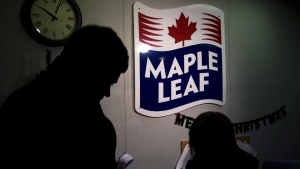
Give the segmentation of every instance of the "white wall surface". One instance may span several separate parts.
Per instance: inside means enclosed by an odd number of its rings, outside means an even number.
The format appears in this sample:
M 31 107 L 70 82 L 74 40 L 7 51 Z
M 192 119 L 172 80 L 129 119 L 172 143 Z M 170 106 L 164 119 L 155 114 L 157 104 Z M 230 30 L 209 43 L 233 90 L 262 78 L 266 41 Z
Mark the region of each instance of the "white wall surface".
M 300 43 L 300 35 L 299 31 L 300 23 L 300 3 L 294 0 L 186 0 L 141 0 L 140 2 L 152 8 L 159 9 L 169 9 L 194 4 L 206 4 L 214 6 L 223 10 L 225 18 L 225 29 L 227 94 L 226 103 L 223 107 L 210 104 L 199 105 L 179 113 L 187 116 L 195 117 L 200 113 L 208 110 L 221 111 L 230 117 L 233 122 L 240 122 L 252 120 L 272 113 L 282 106 L 286 105 L 287 116 L 278 122 L 243 134 L 250 136 L 250 143 L 257 151 L 259 160 L 272 159 L 300 159 L 300 113 L 299 109 L 300 101 L 300 57 L 299 53 Z M 158 118 L 151 118 L 138 114 L 134 109 L 134 96 L 133 7 L 134 0 L 76 0 L 81 9 L 83 18 L 83 25 L 92 24 L 98 24 L 112 27 L 119 35 L 128 49 L 130 57 L 130 66 L 127 72 L 121 76 L 118 83 L 112 87 L 111 97 L 101 101 L 104 112 L 113 123 L 117 132 L 117 157 L 125 151 L 133 155 L 136 159 L 127 169 L 174 169 L 180 156 L 180 140 L 188 140 L 188 128 L 174 125 L 175 115 Z M 32 40 L 24 30 L 20 20 L 20 12 L 23 1 L 19 0 L 0 1 L 0 31 L 1 35 L 0 42 L 0 104 L 2 104 L 5 98 L 16 89 L 33 79 L 35 74 L 45 67 L 45 53 L 48 48 L 52 53 L 53 59 L 62 52 L 62 47 L 47 47 L 39 44 Z

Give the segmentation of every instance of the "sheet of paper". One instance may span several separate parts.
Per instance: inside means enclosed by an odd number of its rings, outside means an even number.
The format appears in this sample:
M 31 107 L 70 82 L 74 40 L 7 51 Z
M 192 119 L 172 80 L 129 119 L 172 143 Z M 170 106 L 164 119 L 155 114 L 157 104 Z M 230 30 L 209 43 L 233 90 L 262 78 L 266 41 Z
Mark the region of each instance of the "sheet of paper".
M 117 164 L 117 169 L 125 169 L 134 159 L 134 157 L 129 154 L 125 152 L 122 156 L 119 157 Z
M 183 151 L 177 164 L 176 169 L 185 169 L 185 167 L 188 162 L 188 160 L 191 160 L 192 158 L 191 151 L 190 153 L 190 148 L 189 144 L 186 144 L 186 145 Z
M 236 141 L 236 142 L 239 147 L 240 148 L 245 151 L 251 154 L 255 157 L 257 153 L 257 151 L 246 142 L 247 141 L 242 142 L 239 140 Z

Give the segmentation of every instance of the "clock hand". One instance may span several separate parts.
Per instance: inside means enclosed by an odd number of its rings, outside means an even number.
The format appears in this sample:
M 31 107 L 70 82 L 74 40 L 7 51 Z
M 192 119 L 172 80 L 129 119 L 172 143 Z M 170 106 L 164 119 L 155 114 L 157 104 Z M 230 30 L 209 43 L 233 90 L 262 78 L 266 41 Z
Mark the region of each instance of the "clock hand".
M 52 19 L 52 21 L 56 18 L 57 20 L 56 16 L 59 9 L 59 8 L 64 1 L 65 0 L 61 0 L 56 10 Z
M 52 20 L 55 19 L 57 20 L 57 17 L 50 12 L 44 8 L 37 5 L 36 6 L 40 8 L 50 15 L 51 17 L 52 15 Z

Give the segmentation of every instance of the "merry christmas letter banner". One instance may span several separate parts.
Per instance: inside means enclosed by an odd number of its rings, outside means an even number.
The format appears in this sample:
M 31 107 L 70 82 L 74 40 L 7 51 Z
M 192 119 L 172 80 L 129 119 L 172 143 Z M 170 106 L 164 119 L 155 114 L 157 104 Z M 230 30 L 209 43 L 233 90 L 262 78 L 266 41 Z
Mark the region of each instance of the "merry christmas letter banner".
M 134 46 L 135 98 L 135 108 L 138 113 L 152 117 L 160 117 L 170 115 L 200 104 L 211 103 L 211 104 L 224 105 L 226 96 L 225 89 L 226 80 L 225 75 L 225 59 L 224 16 L 223 11 L 210 5 L 198 4 L 171 9 L 154 9 L 146 6 L 139 2 L 135 2 L 133 6 L 134 8 Z

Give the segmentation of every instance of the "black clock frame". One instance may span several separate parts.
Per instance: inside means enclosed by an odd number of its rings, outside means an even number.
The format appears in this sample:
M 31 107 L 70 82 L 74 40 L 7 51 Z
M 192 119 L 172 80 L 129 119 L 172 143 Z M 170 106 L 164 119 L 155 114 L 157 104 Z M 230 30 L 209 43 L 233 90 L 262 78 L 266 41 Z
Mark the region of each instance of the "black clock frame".
M 25 0 L 22 7 L 21 14 L 21 21 L 24 28 L 31 38 L 37 42 L 43 45 L 51 47 L 58 47 L 63 45 L 68 39 L 68 37 L 62 40 L 51 40 L 46 38 L 37 32 L 35 26 L 32 24 L 31 19 L 31 12 L 30 14 L 31 7 L 33 3 L 36 0 Z M 75 14 L 77 18 L 76 24 L 75 25 L 74 32 L 82 27 L 82 16 L 81 11 L 78 5 L 75 0 L 64 0 L 67 1 L 72 6 Z

